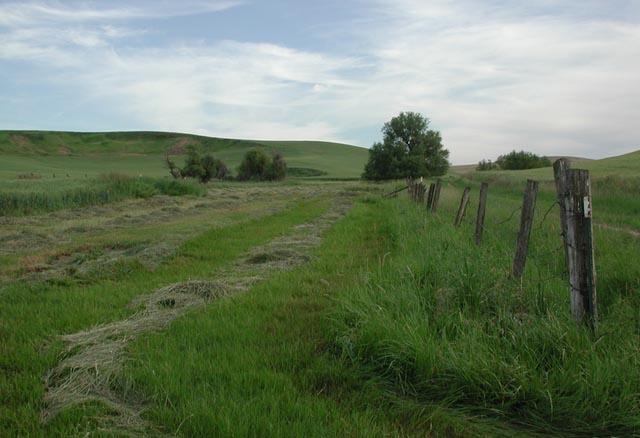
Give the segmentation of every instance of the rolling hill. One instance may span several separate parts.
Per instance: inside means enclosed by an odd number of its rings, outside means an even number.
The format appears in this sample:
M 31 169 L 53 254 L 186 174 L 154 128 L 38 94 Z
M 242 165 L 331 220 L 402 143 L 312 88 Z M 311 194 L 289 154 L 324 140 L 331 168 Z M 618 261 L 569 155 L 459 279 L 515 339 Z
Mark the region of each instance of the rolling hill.
M 368 155 L 367 149 L 340 143 L 313 141 L 279 141 L 239 140 L 207 137 L 188 134 L 159 132 L 119 132 L 87 133 L 44 131 L 0 131 L 0 153 L 4 158 L 0 168 L 0 177 L 18 170 L 22 172 L 47 173 L 64 172 L 93 174 L 114 171 L 125 173 L 159 176 L 166 173 L 163 160 L 165 155 L 184 155 L 189 146 L 193 145 L 224 160 L 232 168 L 236 168 L 246 150 L 255 147 L 281 152 L 293 171 L 292 175 L 334 178 L 356 178 L 360 176 Z
M 640 175 L 640 149 L 623 155 L 598 159 L 593 159 L 574 157 L 567 157 L 571 162 L 573 167 L 590 170 L 593 178 L 601 178 L 610 176 L 617 177 L 636 177 Z M 553 181 L 553 171 L 551 167 L 534 169 L 520 170 L 502 170 L 479 172 L 475 171 L 476 165 L 462 165 L 458 166 L 454 166 L 449 170 L 453 173 L 462 174 L 473 179 L 493 179 L 498 178 L 515 180 L 519 181 L 529 178 L 535 179 L 539 181 Z M 554 161 L 562 156 L 548 157 Z

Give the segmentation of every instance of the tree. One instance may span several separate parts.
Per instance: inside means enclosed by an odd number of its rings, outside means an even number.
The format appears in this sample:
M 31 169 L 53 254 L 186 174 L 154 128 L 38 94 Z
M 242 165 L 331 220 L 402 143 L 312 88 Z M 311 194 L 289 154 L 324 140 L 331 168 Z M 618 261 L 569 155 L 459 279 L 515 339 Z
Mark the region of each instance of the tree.
M 187 157 L 183 168 L 180 168 L 166 155 L 166 163 L 173 178 L 192 178 L 197 179 L 204 184 L 214 178 L 221 179 L 227 176 L 229 172 L 225 163 L 221 160 L 216 158 L 210 154 L 201 156 L 194 145 L 189 145 L 187 153 Z
M 268 164 L 268 156 L 260 149 L 253 148 L 246 152 L 238 169 L 238 180 L 260 180 L 264 179 L 264 175 Z
M 286 177 L 287 167 L 286 162 L 281 154 L 277 152 L 273 154 L 271 161 L 265 152 L 261 149 L 254 148 L 247 151 L 238 169 L 238 180 L 248 180 L 261 181 L 266 180 L 270 181 L 281 180 Z
M 498 165 L 490 160 L 487 160 L 489 161 L 483 159 L 483 160 L 479 161 L 478 165 L 476 168 L 477 171 L 485 171 L 496 170 L 498 169 Z
M 375 180 L 397 179 L 406 177 L 433 176 L 445 174 L 449 166 L 449 151 L 443 148 L 440 132 L 429 129 L 430 120 L 418 113 L 410 112 L 403 112 L 383 125 L 383 141 L 375 143 L 369 151 L 369 158 L 362 175 L 364 179 Z
M 286 177 L 287 171 L 287 164 L 282 155 L 278 152 L 273 154 L 271 163 L 268 166 L 265 173 L 265 179 L 272 181 L 282 180 Z

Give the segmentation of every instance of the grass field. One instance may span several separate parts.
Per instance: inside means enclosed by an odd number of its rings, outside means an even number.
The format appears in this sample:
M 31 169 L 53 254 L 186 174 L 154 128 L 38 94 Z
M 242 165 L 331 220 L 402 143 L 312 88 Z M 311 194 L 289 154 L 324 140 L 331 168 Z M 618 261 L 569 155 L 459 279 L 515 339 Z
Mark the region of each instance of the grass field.
M 359 178 L 368 156 L 367 149 L 338 143 L 306 141 L 262 141 L 221 139 L 184 134 L 152 132 L 82 133 L 39 131 L 0 131 L 0 153 L 4 158 L 0 166 L 0 179 L 15 179 L 18 174 L 36 173 L 47 179 L 55 177 L 85 178 L 104 173 L 115 172 L 133 176 L 140 175 L 154 177 L 169 175 L 164 163 L 165 154 L 180 156 L 185 154 L 188 146 L 193 145 L 205 152 L 211 153 L 225 161 L 230 168 L 235 170 L 247 150 L 254 147 L 282 153 L 290 167 L 314 169 L 322 173 L 323 178 Z
M 356 181 L 296 180 L 273 184 L 215 183 L 175 196 L 160 190 L 107 203 L 0 216 L 0 435 L 5 436 L 333 436 L 536 436 L 634 436 L 640 434 L 640 297 L 640 240 L 630 232 L 640 230 L 635 167 L 640 170 L 640 154 L 576 164 L 590 168 L 595 182 L 593 205 L 600 325 L 595 337 L 572 321 L 554 189 L 547 170 L 446 175 L 440 209 L 436 215 L 409 201 L 404 193 L 391 200 L 380 196 L 403 183 L 369 184 Z M 143 191 L 166 179 L 160 174 L 133 177 L 145 155 L 112 156 L 114 169 L 131 177 L 103 176 L 99 166 L 85 178 L 81 165 L 107 156 L 42 155 L 26 149 L 9 157 L 24 175 L 35 161 L 65 176 L 18 179 L 7 170 L 0 181 L 0 192 L 62 194 L 104 181 Z M 520 204 L 526 178 L 542 180 L 524 279 L 510 278 Z M 474 214 L 480 180 L 490 181 L 485 237 L 480 247 L 473 242 Z M 321 148 L 298 156 L 303 167 L 332 169 L 333 175 L 357 174 L 354 169 L 340 170 L 339 144 L 333 157 L 321 156 Z M 462 188 L 472 187 L 471 205 L 461 228 L 454 228 L 453 221 Z M 86 143 L 123 139 L 87 133 Z M 127 135 L 136 154 L 148 147 Z M 157 141 L 167 147 L 174 141 L 159 135 Z

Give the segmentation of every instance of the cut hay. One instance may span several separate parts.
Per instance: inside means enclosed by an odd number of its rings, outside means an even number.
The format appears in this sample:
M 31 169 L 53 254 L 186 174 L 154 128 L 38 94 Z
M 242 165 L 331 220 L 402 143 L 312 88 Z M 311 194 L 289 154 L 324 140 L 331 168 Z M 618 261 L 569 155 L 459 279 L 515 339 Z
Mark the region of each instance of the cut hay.
M 322 234 L 338 219 L 344 216 L 350 205 L 345 199 L 335 200 L 332 210 L 301 226 L 294 227 L 291 235 L 277 238 L 266 244 L 255 248 L 240 258 L 225 271 L 220 272 L 216 281 L 193 280 L 167 285 L 149 294 L 133 298 L 128 307 L 138 311 L 129 318 L 60 337 L 67 347 L 57 366 L 49 371 L 45 377 L 46 392 L 44 397 L 45 407 L 40 418 L 46 423 L 64 410 L 86 403 L 98 402 L 109 408 L 109 415 L 93 419 L 99 423 L 100 431 L 109 434 L 119 433 L 128 436 L 149 434 L 150 426 L 142 417 L 144 405 L 117 393 L 115 383 L 121 374 L 126 357 L 126 346 L 142 334 L 159 331 L 190 309 L 203 306 L 211 300 L 248 290 L 252 285 L 279 271 L 291 269 L 309 262 L 312 257 L 304 251 L 320 245 Z

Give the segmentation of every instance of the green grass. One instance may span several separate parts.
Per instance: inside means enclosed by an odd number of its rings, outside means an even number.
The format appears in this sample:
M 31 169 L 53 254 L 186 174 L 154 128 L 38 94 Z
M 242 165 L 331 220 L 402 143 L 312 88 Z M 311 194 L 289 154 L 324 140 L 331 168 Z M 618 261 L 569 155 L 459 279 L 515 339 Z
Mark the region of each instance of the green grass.
M 222 159 L 235 171 L 246 151 L 255 146 L 281 152 L 290 167 L 313 169 L 325 173 L 327 178 L 359 178 L 368 156 L 367 149 L 338 143 L 311 141 L 272 141 L 224 139 L 174 133 L 144 132 L 83 133 L 41 131 L 0 131 L 0 151 L 4 162 L 0 164 L 0 179 L 14 179 L 19 173 L 36 173 L 47 179 L 55 173 L 58 178 L 67 176 L 78 178 L 114 171 L 131 175 L 157 176 L 168 175 L 164 162 L 164 155 L 168 152 L 174 155 L 184 155 L 187 145 L 193 145 Z
M 416 404 L 406 399 L 367 367 L 357 366 L 334 348 L 330 334 L 333 322 L 326 316 L 343 292 L 358 286 L 367 275 L 368 267 L 378 265 L 381 256 L 390 248 L 389 216 L 374 198 L 365 198 L 348 217 L 332 229 L 310 265 L 277 275 L 272 279 L 253 288 L 250 293 L 216 302 L 177 321 L 167 331 L 144 336 L 134 344 L 121 389 L 135 399 L 147 399 L 150 404 L 146 418 L 165 433 L 194 436 L 423 436 L 427 431 L 449 437 L 462 432 L 476 436 L 509 434 L 502 426 L 489 420 L 476 420 L 443 404 Z
M 248 249 L 283 234 L 292 226 L 308 221 L 326 210 L 326 202 L 317 200 L 294 203 L 291 209 L 262 218 L 222 228 L 215 228 L 186 242 L 178 252 L 155 271 L 148 271 L 138 263 L 113 265 L 111 272 L 102 272 L 94 278 L 83 278 L 77 281 L 72 278 L 34 283 L 14 282 L 4 287 L 0 295 L 0 390 L 3 399 L 0 405 L 0 430 L 2 435 L 25 436 L 67 436 L 75 434 L 84 423 L 81 413 L 75 411 L 67 413 L 45 426 L 39 420 L 44 388 L 42 377 L 58 360 L 62 347 L 59 342 L 52 342 L 57 335 L 74 332 L 94 325 L 124 318 L 134 311 L 125 306 L 134 296 L 150 292 L 159 286 L 192 278 L 203 277 L 237 257 Z
M 206 191 L 205 187 L 194 182 L 188 181 L 143 177 L 137 178 L 113 173 L 85 181 L 83 185 L 76 182 L 64 182 L 59 185 L 53 185 L 37 180 L 26 185 L 18 184 L 9 185 L 5 188 L 0 188 L 0 216 L 24 215 L 113 203 L 119 201 L 130 198 L 146 198 L 160 194 L 173 196 L 188 195 L 203 195 Z
M 598 160 L 579 161 L 572 164 L 574 168 L 588 169 L 591 175 L 594 213 L 594 222 L 619 227 L 640 230 L 640 175 L 640 150 L 625 155 Z M 516 193 L 522 190 L 527 179 L 533 179 L 541 182 L 541 191 L 547 194 L 553 194 L 555 190 L 552 167 L 519 171 L 505 171 L 473 172 L 462 175 L 462 179 L 474 182 L 485 181 L 489 183 L 491 187 L 496 187 Z M 552 195 L 545 197 L 552 199 Z
M 601 321 L 597 337 L 593 339 L 587 329 L 579 328 L 570 317 L 568 288 L 556 214 L 542 224 L 543 208 L 538 209 L 525 275 L 521 281 L 509 277 L 519 217 L 500 225 L 522 201 L 510 191 L 490 188 L 484 242 L 478 248 L 473 241 L 473 221 L 469 216 L 460 230 L 451 225 L 460 190 L 450 187 L 444 193 L 443 208 L 438 215 L 429 215 L 402 198 L 384 203 L 391 221 L 387 228 L 395 247 L 376 265 L 371 267 L 366 281 L 337 295 L 338 307 L 332 311 L 333 346 L 351 361 L 385 379 L 397 394 L 420 404 L 438 403 L 478 417 L 496 420 L 515 426 L 546 434 L 600 436 L 628 436 L 640 431 L 640 351 L 636 347 L 640 341 L 637 319 L 640 309 L 640 266 L 624 260 L 638 260 L 640 244 L 637 238 L 597 229 L 595 235 Z

